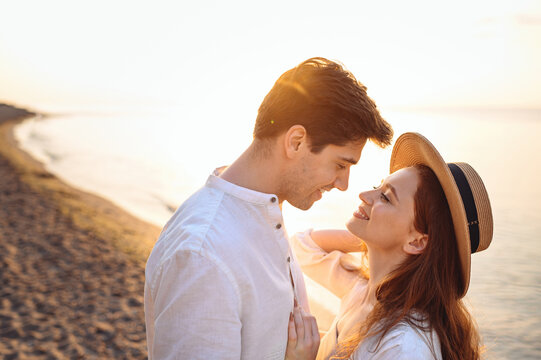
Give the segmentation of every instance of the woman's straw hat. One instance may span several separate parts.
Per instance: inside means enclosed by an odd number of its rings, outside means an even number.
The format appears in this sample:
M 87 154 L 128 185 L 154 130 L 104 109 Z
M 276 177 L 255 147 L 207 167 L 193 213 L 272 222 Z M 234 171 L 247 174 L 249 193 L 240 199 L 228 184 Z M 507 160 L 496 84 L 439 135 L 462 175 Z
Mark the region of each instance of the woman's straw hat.
M 446 196 L 450 209 L 453 221 L 455 233 L 458 245 L 458 251 L 463 271 L 464 289 L 460 297 L 465 295 L 469 285 L 471 261 L 471 254 L 484 250 L 490 245 L 493 234 L 493 218 L 488 194 L 480 177 L 472 167 L 465 163 L 446 163 L 433 145 L 423 136 L 417 133 L 404 133 L 396 141 L 392 152 L 390 164 L 390 172 L 392 173 L 402 168 L 420 164 L 428 166 L 437 176 Z

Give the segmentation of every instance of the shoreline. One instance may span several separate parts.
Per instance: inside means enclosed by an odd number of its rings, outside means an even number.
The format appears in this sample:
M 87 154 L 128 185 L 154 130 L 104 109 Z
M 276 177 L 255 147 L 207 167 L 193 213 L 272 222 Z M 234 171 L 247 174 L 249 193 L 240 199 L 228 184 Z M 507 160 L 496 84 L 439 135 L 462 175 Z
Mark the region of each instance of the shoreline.
M 2 324 L 0 331 L 0 357 L 7 359 L 18 358 L 125 358 L 146 359 L 146 341 L 143 306 L 144 268 L 146 260 L 161 229 L 137 218 L 105 199 L 72 187 L 47 171 L 43 165 L 19 148 L 13 133 L 14 127 L 25 119 L 39 114 L 0 103 L 0 204 L 0 317 Z
M 23 109 L 16 108 L 6 105 L 11 109 L 17 110 L 12 117 L 6 118 L 2 112 L 6 106 L 0 103 L 0 155 L 6 158 L 17 172 L 21 180 L 47 199 L 56 203 L 65 215 L 69 217 L 78 226 L 99 236 L 107 237 L 116 246 L 121 250 L 133 256 L 134 260 L 139 260 L 145 262 L 161 230 L 155 225 L 138 218 L 107 199 L 91 193 L 80 190 L 66 183 L 55 175 L 48 172 L 41 163 L 19 147 L 13 133 L 13 128 L 25 119 L 40 115 Z

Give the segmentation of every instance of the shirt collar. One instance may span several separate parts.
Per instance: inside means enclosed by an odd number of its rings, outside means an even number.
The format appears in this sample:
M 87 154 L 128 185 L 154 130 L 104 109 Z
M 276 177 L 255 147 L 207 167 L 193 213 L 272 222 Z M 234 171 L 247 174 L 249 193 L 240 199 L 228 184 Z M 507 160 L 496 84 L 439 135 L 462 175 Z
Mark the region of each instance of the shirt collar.
M 242 187 L 227 181 L 215 175 L 220 172 L 218 168 L 207 179 L 206 186 L 212 187 L 220 190 L 226 193 L 241 199 L 245 201 L 257 204 L 268 205 L 270 204 L 278 206 L 278 199 L 277 195 L 264 193 Z

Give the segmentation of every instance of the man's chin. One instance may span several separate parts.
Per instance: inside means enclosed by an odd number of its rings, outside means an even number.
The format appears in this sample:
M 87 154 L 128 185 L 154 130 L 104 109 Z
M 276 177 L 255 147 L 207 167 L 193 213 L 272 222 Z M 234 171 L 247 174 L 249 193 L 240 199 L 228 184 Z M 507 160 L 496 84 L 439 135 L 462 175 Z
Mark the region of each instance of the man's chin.
M 289 202 L 292 206 L 296 208 L 304 211 L 308 210 L 312 207 L 315 202 L 316 201 L 311 201 L 313 202 Z

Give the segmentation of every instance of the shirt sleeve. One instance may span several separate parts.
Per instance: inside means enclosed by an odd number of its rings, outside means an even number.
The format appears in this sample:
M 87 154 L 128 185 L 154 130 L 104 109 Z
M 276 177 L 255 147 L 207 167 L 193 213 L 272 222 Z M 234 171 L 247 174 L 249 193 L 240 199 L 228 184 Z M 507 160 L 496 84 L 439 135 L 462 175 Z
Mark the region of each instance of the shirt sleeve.
M 355 352 L 353 356 L 354 360 L 366 359 L 373 360 L 414 360 L 441 359 L 441 351 L 439 348 L 439 342 L 429 339 L 427 335 L 419 329 L 415 328 L 408 324 L 403 324 L 390 330 L 383 338 L 378 347 L 379 336 L 366 340 Z
M 360 274 L 354 268 L 348 269 L 342 264 L 347 262 L 352 263 L 357 259 L 352 255 L 338 251 L 326 252 L 313 241 L 310 234 L 311 229 L 301 233 L 297 233 L 291 237 L 291 245 L 295 253 L 303 272 L 310 278 L 326 288 L 339 298 L 343 298 L 352 288 L 355 283 L 361 279 Z
M 154 344 L 148 357 L 153 360 L 170 359 L 239 359 L 241 355 L 241 338 L 240 299 L 238 289 L 225 267 L 216 260 L 193 251 L 178 251 L 171 258 L 165 261 L 156 277 L 154 284 Z

